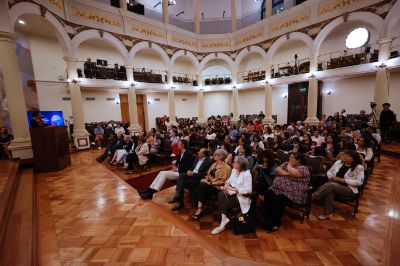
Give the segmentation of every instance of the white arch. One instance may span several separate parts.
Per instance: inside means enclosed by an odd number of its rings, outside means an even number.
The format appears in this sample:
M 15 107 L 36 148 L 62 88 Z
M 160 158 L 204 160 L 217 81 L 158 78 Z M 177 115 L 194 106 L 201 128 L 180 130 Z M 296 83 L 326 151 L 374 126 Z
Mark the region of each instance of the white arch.
M 315 39 L 312 52 L 316 55 L 318 55 L 321 46 L 326 37 L 338 26 L 343 23 L 350 21 L 357 21 L 362 22 L 373 27 L 377 30 L 379 34 L 379 38 L 385 37 L 385 30 L 384 23 L 383 19 L 379 16 L 375 14 L 368 12 L 356 12 L 348 14 L 346 22 L 345 20 L 345 16 L 338 17 L 323 28 L 320 32 Z
M 125 46 L 114 36 L 107 32 L 103 32 L 103 37 L 100 36 L 100 32 L 97 30 L 92 29 L 90 30 L 86 30 L 81 32 L 75 36 L 72 40 L 72 44 L 74 55 L 75 56 L 78 48 L 82 43 L 88 40 L 96 39 L 97 40 L 101 40 L 106 42 L 113 46 L 121 55 L 123 57 L 124 63 L 125 64 L 129 64 L 129 59 L 128 52 Z
M 241 62 L 245 57 L 251 53 L 257 53 L 261 55 L 263 59 L 264 62 L 267 62 L 267 54 L 265 51 L 265 50 L 258 46 L 250 46 L 250 48 L 245 48 L 239 53 L 234 62 L 235 62 L 235 66 L 236 70 L 238 69 Z
M 54 29 L 57 38 L 61 46 L 64 56 L 71 56 L 73 52 L 71 43 L 71 39 L 69 38 L 68 34 L 62 25 L 50 12 L 46 12 L 44 19 L 50 23 L 50 26 Z M 22 15 L 27 14 L 33 14 L 42 17 L 41 14 L 40 7 L 35 4 L 27 2 L 23 2 L 15 4 L 11 7 L 10 12 L 10 23 L 14 32 L 14 27 L 17 21 Z
M 396 2 L 391 9 L 385 19 L 384 24 L 385 22 L 386 36 L 389 37 L 398 37 L 394 35 L 396 29 L 396 26 L 400 25 L 400 15 L 399 17 L 400 11 L 400 1 L 396 1 Z
M 223 53 L 212 53 L 203 58 L 203 59 L 200 64 L 200 71 L 202 71 L 208 62 L 214 59 L 220 59 L 226 62 L 230 66 L 232 73 L 235 73 L 235 66 L 234 62 L 231 57 L 230 57 Z
M 272 44 L 267 53 L 266 60 L 268 66 L 272 63 L 272 59 L 275 54 L 278 50 L 282 44 L 289 40 L 299 40 L 305 43 L 308 48 L 309 48 L 310 52 L 312 51 L 313 43 L 313 41 L 311 37 L 304 33 L 298 32 L 293 32 L 282 36 Z
M 165 50 L 158 45 L 154 43 L 149 44 L 151 43 L 148 41 L 144 41 L 139 43 L 138 43 L 132 47 L 130 51 L 129 52 L 129 61 L 131 62 L 135 61 L 133 59 L 137 52 L 138 52 L 143 49 L 148 48 L 150 48 L 156 51 L 161 57 L 168 71 L 169 70 L 170 62 L 170 61 L 169 57 Z
M 170 63 L 170 67 L 169 65 L 168 69 L 171 69 L 176 59 L 181 56 L 187 57 L 192 63 L 195 68 L 198 74 L 200 70 L 200 64 L 198 60 L 194 54 L 188 51 L 180 50 L 176 52 L 175 52 L 171 58 Z

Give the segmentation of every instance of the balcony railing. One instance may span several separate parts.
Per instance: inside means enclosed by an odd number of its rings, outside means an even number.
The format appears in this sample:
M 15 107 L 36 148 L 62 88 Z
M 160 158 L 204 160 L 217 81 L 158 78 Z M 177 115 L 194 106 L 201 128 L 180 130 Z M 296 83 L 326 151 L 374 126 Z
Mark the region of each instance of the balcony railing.
M 242 83 L 253 82 L 263 80 L 265 80 L 265 70 L 260 68 L 256 69 L 242 72 L 238 72 L 238 83 Z
M 77 63 L 83 63 L 83 71 L 81 67 L 77 69 L 78 75 L 79 78 L 98 79 L 104 79 L 123 80 L 127 80 L 126 74 L 126 70 L 124 66 L 120 66 L 116 63 L 113 68 L 107 67 L 108 66 L 106 61 L 104 60 L 99 60 L 99 62 L 84 61 L 80 61 Z
M 134 80 L 138 82 L 155 83 L 167 83 L 167 75 L 166 71 L 160 70 L 155 70 L 143 68 L 134 68 L 133 70 Z
M 174 72 L 173 75 L 173 83 L 176 84 L 183 85 L 187 85 L 198 86 L 198 84 L 197 75 L 181 73 L 178 73 Z
M 310 70 L 310 58 L 305 58 L 303 59 L 290 61 L 285 63 L 280 63 L 272 66 L 271 73 L 271 78 L 277 78 L 287 76 L 302 74 L 308 73 Z
M 203 83 L 205 86 L 222 85 L 227 85 L 232 83 L 232 75 L 230 74 L 223 74 L 219 75 L 204 75 L 203 78 Z

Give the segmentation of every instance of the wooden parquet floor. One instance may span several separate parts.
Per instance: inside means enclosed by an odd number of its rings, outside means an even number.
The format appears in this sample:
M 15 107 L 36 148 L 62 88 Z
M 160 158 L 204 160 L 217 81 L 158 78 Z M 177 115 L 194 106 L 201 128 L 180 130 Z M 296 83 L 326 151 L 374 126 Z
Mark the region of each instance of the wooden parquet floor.
M 176 213 L 170 211 L 170 205 L 166 203 L 175 191 L 171 188 L 157 193 L 153 201 L 142 201 L 135 190 L 100 164 L 95 163 L 93 151 L 72 154 L 72 166 L 58 173 L 36 174 L 36 181 L 38 224 L 38 265 L 123 265 L 130 263 L 145 265 L 203 265 L 256 265 L 280 264 L 305 265 L 388 265 L 397 254 L 386 254 L 389 246 L 397 243 L 398 235 L 391 235 L 388 230 L 398 229 L 398 216 L 393 218 L 388 215 L 397 203 L 392 190 L 393 181 L 399 178 L 399 161 L 382 155 L 382 161 L 376 165 L 374 173 L 370 178 L 361 200 L 360 211 L 354 219 L 351 214 L 351 208 L 338 204 L 333 220 L 319 221 L 315 218 L 322 209 L 314 203 L 310 220 L 301 224 L 296 215 L 285 215 L 283 225 L 277 232 L 269 234 L 259 227 L 256 233 L 236 236 L 229 230 L 215 236 L 210 235 L 210 230 L 218 224 L 218 217 L 207 214 L 200 223 L 190 221 L 190 216 L 194 210 L 188 203 L 186 208 Z M 400 194 L 398 185 L 394 194 Z
M 14 161 L 8 160 L 0 160 L 0 195 L 1 195 L 6 186 L 8 179 L 16 169 L 14 168 L 17 167 L 18 163 Z

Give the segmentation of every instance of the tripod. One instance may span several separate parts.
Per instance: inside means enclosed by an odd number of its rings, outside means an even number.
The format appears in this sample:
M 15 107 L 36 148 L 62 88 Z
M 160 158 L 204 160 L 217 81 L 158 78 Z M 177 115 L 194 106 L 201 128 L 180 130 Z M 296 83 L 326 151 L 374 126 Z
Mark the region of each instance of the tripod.
M 375 127 L 379 127 L 379 123 L 376 116 L 376 107 L 371 107 L 372 112 L 371 113 L 372 117 L 372 121 L 371 121 L 373 126 Z

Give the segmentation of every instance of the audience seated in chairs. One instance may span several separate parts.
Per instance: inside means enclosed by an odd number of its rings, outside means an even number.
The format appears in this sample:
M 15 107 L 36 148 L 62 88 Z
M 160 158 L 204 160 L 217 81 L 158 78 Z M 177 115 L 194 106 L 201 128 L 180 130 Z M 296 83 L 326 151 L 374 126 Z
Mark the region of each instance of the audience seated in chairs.
M 354 151 L 345 151 L 345 156 L 343 160 L 338 160 L 327 173 L 329 181 L 320 187 L 313 195 L 313 199 L 321 199 L 324 206 L 324 213 L 318 216 L 318 219 L 322 220 L 330 218 L 333 212 L 333 202 L 337 194 L 351 199 L 354 195 L 358 193 L 358 188 L 364 183 L 364 169 L 362 165 L 362 162 L 358 153 Z
M 203 209 L 203 205 L 217 195 L 220 190 L 220 187 L 224 185 L 226 181 L 229 177 L 231 173 L 231 167 L 224 162 L 228 154 L 224 149 L 219 149 L 215 151 L 214 156 L 215 163 L 212 165 L 208 171 L 207 176 L 200 180 L 200 183 L 196 190 L 195 195 L 196 200 L 197 204 L 197 209 L 195 213 L 192 217 L 193 220 L 199 220 L 204 214 Z
M 122 149 L 125 144 L 124 137 L 124 135 L 118 135 L 120 136 L 110 138 L 109 141 L 109 142 L 103 154 L 99 157 L 96 160 L 101 163 L 109 156 L 112 158 L 114 157 L 115 150 Z
M 218 193 L 218 203 L 219 209 L 221 213 L 221 221 L 220 225 L 212 230 L 211 234 L 218 234 L 223 231 L 232 218 L 240 214 L 244 215 L 248 213 L 250 209 L 251 198 L 244 196 L 252 192 L 252 177 L 250 172 L 248 169 L 248 161 L 245 157 L 241 156 L 237 156 L 234 161 L 232 170 L 229 178 L 224 185 L 223 190 Z
M 104 137 L 104 130 L 101 123 L 100 122 L 94 130 L 94 132 L 95 138 L 93 143 L 92 141 L 92 145 L 98 145 L 98 149 L 100 150 L 101 149 Z
M 205 148 L 203 148 L 198 151 L 197 156 L 193 164 L 189 170 L 185 173 L 180 173 L 177 182 L 176 189 L 176 193 L 172 200 L 169 201 L 169 203 L 177 203 L 175 207 L 172 208 L 172 211 L 176 211 L 184 208 L 184 190 L 187 189 L 192 191 L 200 184 L 200 180 L 206 176 L 209 169 L 214 162 L 208 155 L 208 150 Z
M 276 168 L 276 176 L 266 194 L 264 200 L 264 205 L 266 225 L 266 229 L 269 231 L 276 231 L 281 225 L 281 221 L 284 213 L 285 207 L 291 205 L 292 203 L 299 204 L 305 204 L 307 199 L 306 192 L 308 189 L 308 185 L 310 181 L 310 173 L 308 168 L 301 164 L 301 154 L 292 152 L 289 155 L 289 162 L 284 163 Z
M 258 174 L 256 180 L 256 184 L 254 185 L 256 192 L 262 195 L 266 195 L 267 189 L 271 186 L 274 179 L 276 175 L 276 165 L 274 157 L 272 150 L 267 150 L 262 153 L 261 158 L 259 158 L 256 167 L 255 165 L 255 170 L 257 170 Z
M 180 155 L 177 159 L 175 164 L 172 170 L 168 171 L 161 171 L 154 180 L 148 189 L 144 191 L 139 194 L 142 199 L 152 199 L 154 193 L 160 191 L 167 179 L 168 180 L 176 180 L 179 178 L 179 174 L 186 173 L 190 168 L 193 164 L 195 156 L 190 152 L 188 142 L 185 140 L 180 140 L 178 144 L 181 151 Z

